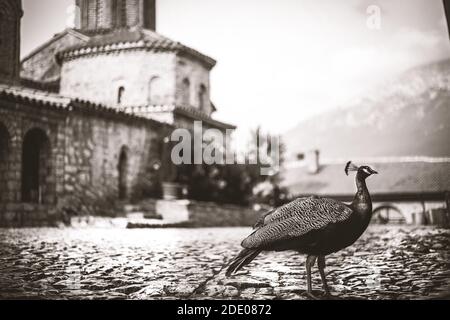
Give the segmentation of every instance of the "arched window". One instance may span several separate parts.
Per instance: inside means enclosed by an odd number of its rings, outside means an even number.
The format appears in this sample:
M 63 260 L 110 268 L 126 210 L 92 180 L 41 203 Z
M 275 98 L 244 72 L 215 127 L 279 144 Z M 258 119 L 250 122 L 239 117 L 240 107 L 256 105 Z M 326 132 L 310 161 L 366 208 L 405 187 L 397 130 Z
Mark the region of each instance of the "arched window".
M 190 106 L 190 82 L 188 78 L 185 78 L 182 83 L 182 105 L 186 107 Z
M 123 102 L 123 100 L 125 92 L 125 89 L 122 85 L 120 88 L 119 86 L 117 97 L 117 104 L 121 105 Z
M 8 188 L 7 181 L 8 183 L 7 175 L 9 171 L 8 168 L 8 161 L 10 154 L 10 137 L 8 131 L 5 126 L 0 123 L 0 203 L 4 203 L 8 200 L 7 197 Z
M 198 94 L 198 98 L 199 108 L 201 111 L 206 112 L 207 102 L 207 91 L 206 86 L 202 84 L 200 87 Z
M 392 205 L 386 204 L 385 204 L 373 210 L 372 221 L 377 222 L 375 223 L 388 224 L 386 223 L 395 224 L 401 224 L 405 223 L 405 218 L 401 211 L 396 207 Z
M 118 195 L 120 200 L 123 200 L 127 198 L 128 194 L 128 186 L 127 182 L 128 172 L 128 154 L 127 149 L 126 147 L 122 147 L 119 157 L 118 170 Z
M 50 197 L 52 192 L 49 179 L 51 170 L 50 166 L 51 154 L 50 142 L 46 134 L 43 130 L 35 128 L 28 131 L 24 138 L 22 150 L 22 202 L 47 203 L 51 202 Z
M 159 76 L 154 76 L 150 81 L 149 86 L 149 90 L 148 101 L 150 105 L 160 105 L 164 104 L 164 93 L 163 82 Z

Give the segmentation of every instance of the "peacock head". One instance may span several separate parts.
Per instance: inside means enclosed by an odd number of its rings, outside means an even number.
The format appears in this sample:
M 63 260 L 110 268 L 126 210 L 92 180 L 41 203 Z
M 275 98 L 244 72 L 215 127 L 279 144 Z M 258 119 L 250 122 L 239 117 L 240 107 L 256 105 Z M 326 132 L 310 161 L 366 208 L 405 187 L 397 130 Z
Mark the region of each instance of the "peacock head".
M 378 174 L 378 172 L 374 170 L 370 167 L 366 165 L 362 166 L 357 166 L 350 161 L 346 164 L 345 168 L 345 172 L 347 176 L 349 173 L 349 171 L 356 171 L 358 176 L 364 179 L 374 174 Z

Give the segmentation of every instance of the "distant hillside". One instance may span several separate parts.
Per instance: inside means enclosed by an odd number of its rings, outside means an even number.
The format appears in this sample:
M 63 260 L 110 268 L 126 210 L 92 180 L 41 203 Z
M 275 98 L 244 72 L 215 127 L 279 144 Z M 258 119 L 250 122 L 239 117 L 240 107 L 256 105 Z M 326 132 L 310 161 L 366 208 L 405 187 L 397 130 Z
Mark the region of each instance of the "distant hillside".
M 345 158 L 353 156 L 363 157 L 382 156 L 450 156 L 450 59 L 412 69 L 390 83 L 369 94 L 362 99 L 344 108 L 337 109 L 312 118 L 302 122 L 283 136 L 289 154 L 296 154 L 309 149 L 318 148 L 323 156 Z

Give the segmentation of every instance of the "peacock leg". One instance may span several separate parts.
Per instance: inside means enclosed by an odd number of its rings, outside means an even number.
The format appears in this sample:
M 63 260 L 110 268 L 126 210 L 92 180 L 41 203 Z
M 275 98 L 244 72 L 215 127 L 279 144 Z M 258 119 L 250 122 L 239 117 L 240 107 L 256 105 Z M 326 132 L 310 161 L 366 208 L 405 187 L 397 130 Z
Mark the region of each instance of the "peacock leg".
M 321 278 L 323 284 L 323 288 L 327 296 L 330 296 L 330 292 L 329 288 L 327 284 L 326 278 L 324 270 L 326 266 L 325 260 L 325 256 L 319 256 L 318 259 L 318 267 Z
M 315 263 L 317 257 L 315 256 L 307 256 L 306 262 L 307 280 L 307 295 L 313 299 L 317 299 L 318 298 L 314 296 L 312 292 L 312 287 L 311 270 Z

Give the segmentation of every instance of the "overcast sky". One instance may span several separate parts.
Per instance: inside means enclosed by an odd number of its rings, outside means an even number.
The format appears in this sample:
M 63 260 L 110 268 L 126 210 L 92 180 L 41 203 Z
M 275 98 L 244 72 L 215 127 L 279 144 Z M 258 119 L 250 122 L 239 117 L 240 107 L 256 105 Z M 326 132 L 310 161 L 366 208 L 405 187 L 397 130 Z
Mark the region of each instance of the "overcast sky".
M 212 99 L 219 110 L 215 117 L 238 125 L 243 133 L 259 124 L 275 133 L 281 133 L 296 125 L 299 121 L 314 114 L 342 105 L 348 100 L 414 66 L 450 57 L 450 44 L 441 0 L 245 0 L 159 0 L 157 11 L 157 29 L 160 33 L 194 48 L 218 60 L 218 64 L 212 73 Z M 23 0 L 25 13 L 22 25 L 22 57 L 66 27 L 67 20 L 66 9 L 74 0 Z M 372 29 L 367 26 L 367 9 L 371 4 L 381 8 L 381 29 Z

